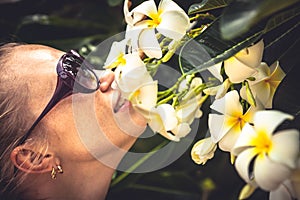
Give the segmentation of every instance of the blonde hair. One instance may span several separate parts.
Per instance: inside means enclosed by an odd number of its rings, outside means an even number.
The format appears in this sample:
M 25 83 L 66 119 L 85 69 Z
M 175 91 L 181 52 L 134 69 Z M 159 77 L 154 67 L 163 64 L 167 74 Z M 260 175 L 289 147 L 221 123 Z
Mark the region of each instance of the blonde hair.
M 16 146 L 17 141 L 25 134 L 29 127 L 30 127 L 34 117 L 29 111 L 27 103 L 29 96 L 28 88 L 26 84 L 16 76 L 10 66 L 11 61 L 7 62 L 11 59 L 11 54 L 14 48 L 22 44 L 10 43 L 0 47 L 0 119 L 0 199 L 20 199 L 20 191 L 18 187 L 22 181 L 26 178 L 26 173 L 20 173 L 14 166 L 10 159 L 10 155 L 12 151 Z

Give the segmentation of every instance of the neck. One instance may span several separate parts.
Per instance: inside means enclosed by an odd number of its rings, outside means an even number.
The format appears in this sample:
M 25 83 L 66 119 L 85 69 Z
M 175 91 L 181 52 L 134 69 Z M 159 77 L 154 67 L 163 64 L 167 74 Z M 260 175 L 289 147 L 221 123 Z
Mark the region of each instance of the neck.
M 63 174 L 58 174 L 56 179 L 51 179 L 50 173 L 40 174 L 30 174 L 26 182 L 30 183 L 29 188 L 35 188 L 26 195 L 29 199 L 38 199 L 57 200 L 61 199 L 86 200 L 86 199 L 93 200 L 100 200 L 105 199 L 114 170 L 103 165 L 98 161 L 96 166 L 94 163 L 94 169 L 90 167 L 93 165 L 91 163 L 89 167 L 75 165 L 71 166 L 65 165 Z M 99 168 L 101 168 L 101 174 L 96 174 L 93 172 L 99 172 Z

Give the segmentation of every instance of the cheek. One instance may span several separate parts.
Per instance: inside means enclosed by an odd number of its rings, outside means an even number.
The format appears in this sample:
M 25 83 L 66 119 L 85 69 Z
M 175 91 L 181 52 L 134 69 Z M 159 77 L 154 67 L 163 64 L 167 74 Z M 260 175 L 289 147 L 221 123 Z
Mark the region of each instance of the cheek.
M 66 99 L 66 101 L 60 102 L 50 114 L 47 118 L 47 127 L 51 127 L 48 133 L 49 145 L 53 150 L 57 152 L 59 156 L 65 159 L 77 161 L 89 161 L 94 159 L 86 148 L 82 139 L 82 135 L 79 134 L 80 127 L 78 127 L 78 124 L 75 119 L 78 118 L 73 111 L 72 106 L 71 99 Z M 89 132 L 85 132 L 83 136 L 89 138 Z M 86 122 L 83 123 L 87 124 Z
M 134 140 L 142 134 L 146 126 L 146 122 L 143 117 L 134 111 L 130 105 L 127 106 L 116 113 L 113 112 L 113 102 L 115 102 L 115 98 L 114 91 L 112 90 L 109 92 L 103 93 L 99 93 L 95 98 L 95 104 L 98 121 L 99 125 L 100 125 L 101 129 L 105 134 L 114 144 L 119 145 L 125 143 L 121 140 L 127 141 L 129 137 Z
M 146 127 L 146 122 L 144 118 L 132 108 L 130 104 L 127 107 L 126 105 L 126 109 L 122 109 L 118 112 L 113 115 L 113 118 L 115 122 L 116 126 L 126 134 L 137 138 L 138 137 L 143 133 Z

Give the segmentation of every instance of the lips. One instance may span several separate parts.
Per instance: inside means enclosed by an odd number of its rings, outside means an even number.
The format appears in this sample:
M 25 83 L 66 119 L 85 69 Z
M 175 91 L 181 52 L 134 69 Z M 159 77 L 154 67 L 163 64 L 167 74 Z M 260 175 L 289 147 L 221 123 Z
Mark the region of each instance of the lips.
M 116 113 L 121 110 L 124 109 L 130 105 L 130 102 L 121 95 L 120 91 L 116 90 L 115 89 L 113 96 L 113 109 L 114 113 Z

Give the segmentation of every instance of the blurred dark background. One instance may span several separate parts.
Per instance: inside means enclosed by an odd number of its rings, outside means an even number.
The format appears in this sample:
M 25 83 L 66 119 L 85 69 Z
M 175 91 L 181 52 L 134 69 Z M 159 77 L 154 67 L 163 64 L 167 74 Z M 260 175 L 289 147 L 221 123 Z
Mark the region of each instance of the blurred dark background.
M 123 18 L 123 0 L 0 0 L 0 42 L 19 42 L 45 44 L 66 51 L 70 49 L 78 49 L 82 51 L 88 51 L 95 45 L 115 34 L 125 30 L 125 24 Z M 196 165 L 190 158 L 191 146 L 177 161 L 167 167 L 157 171 L 149 173 L 137 174 L 131 174 L 122 181 L 111 187 L 107 199 L 112 200 L 118 199 L 169 200 L 229 200 L 238 199 L 238 194 L 244 183 L 237 174 L 230 162 L 229 154 L 222 153 L 218 150 L 214 158 L 208 162 L 203 166 Z M 206 124 L 207 120 L 205 117 L 200 120 L 200 130 L 193 144 L 200 138 L 204 137 L 207 129 Z M 268 194 L 258 189 L 249 200 L 264 200 L 268 199 Z M 198 1 L 179 0 L 175 0 L 180 6 L 187 10 L 189 6 Z M 146 142 L 137 142 L 135 149 L 149 149 L 151 141 L 148 141 L 148 146 Z M 165 140 L 159 136 L 157 136 L 152 140 L 159 143 Z M 133 6 L 139 4 L 142 0 L 133 0 Z M 117 172 L 115 177 L 120 176 L 121 172 Z M 203 107 L 208 109 L 208 104 Z

